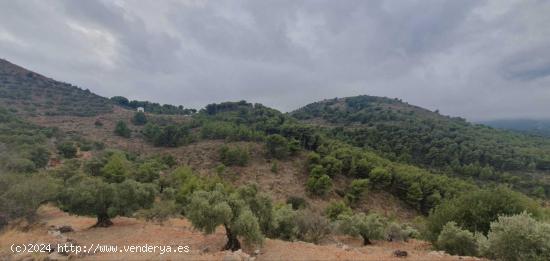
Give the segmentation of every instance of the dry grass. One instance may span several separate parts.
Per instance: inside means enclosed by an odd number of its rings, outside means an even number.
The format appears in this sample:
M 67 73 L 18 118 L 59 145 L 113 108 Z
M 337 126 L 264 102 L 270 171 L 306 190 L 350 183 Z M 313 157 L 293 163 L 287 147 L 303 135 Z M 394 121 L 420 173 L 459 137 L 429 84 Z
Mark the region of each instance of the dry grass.
M 30 260 L 42 260 L 47 255 L 12 255 L 9 251 L 9 246 L 14 243 L 19 244 L 35 242 L 40 243 L 57 243 L 58 239 L 52 235 L 48 234 L 48 226 L 69 225 L 76 231 L 64 234 L 68 238 L 81 246 L 96 244 L 116 245 L 120 247 L 127 245 L 169 245 L 173 247 L 180 245 L 189 245 L 191 251 L 187 253 L 171 253 L 162 255 L 158 253 L 100 253 L 80 256 L 74 258 L 85 260 L 221 260 L 227 253 L 220 250 L 225 243 L 225 236 L 221 228 L 211 235 L 206 235 L 194 230 L 189 222 L 184 219 L 172 219 L 164 225 L 150 223 L 132 218 L 115 218 L 113 227 L 105 228 L 89 228 L 96 222 L 93 218 L 74 216 L 69 215 L 52 206 L 42 206 L 39 212 L 39 224 L 25 232 L 15 229 L 8 230 L 0 235 L 0 260 L 22 260 L 26 258 Z M 302 242 L 289 242 L 278 240 L 267 239 L 261 248 L 256 260 L 404 260 L 393 256 L 393 250 L 403 250 L 408 252 L 407 260 L 477 260 L 473 258 L 451 256 L 436 252 L 432 252 L 428 243 L 422 241 L 412 240 L 408 242 L 395 242 L 375 241 L 374 245 L 368 246 L 361 246 L 361 240 L 348 237 L 339 236 L 332 238 L 331 242 L 340 242 L 320 245 Z M 252 253 L 254 249 L 249 247 L 244 251 Z

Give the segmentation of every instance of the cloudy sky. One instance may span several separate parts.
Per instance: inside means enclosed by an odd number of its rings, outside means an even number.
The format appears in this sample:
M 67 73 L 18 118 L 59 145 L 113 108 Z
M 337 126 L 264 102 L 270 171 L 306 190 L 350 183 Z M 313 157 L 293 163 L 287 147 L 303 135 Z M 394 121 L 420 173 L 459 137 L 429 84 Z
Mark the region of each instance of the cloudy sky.
M 57 1 L 28 0 L 24 1 L 0 1 L 0 57 L 50 77 L 87 88 L 103 96 L 123 95 L 132 99 L 143 99 L 198 108 L 213 102 L 244 99 L 288 111 L 319 99 L 365 94 L 401 98 L 407 102 L 455 116 L 462 116 L 472 120 L 513 117 L 550 117 L 550 1 L 524 0 L 459 0 L 424 0 L 412 1 L 390 0 L 324 1 L 320 0 L 180 1 Z

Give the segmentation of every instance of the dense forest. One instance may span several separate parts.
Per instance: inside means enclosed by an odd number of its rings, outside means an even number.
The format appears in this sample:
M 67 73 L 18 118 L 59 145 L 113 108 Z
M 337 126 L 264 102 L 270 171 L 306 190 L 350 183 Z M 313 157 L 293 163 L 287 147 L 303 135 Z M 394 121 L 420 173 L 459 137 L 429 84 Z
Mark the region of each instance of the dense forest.
M 546 138 L 500 130 L 482 125 L 470 123 L 460 118 L 453 118 L 410 105 L 396 99 L 367 96 L 359 96 L 347 98 L 327 100 L 311 104 L 291 113 L 295 118 L 309 122 L 324 121 L 321 125 L 326 128 L 330 136 L 346 142 L 352 145 L 372 149 L 384 157 L 396 161 L 404 162 L 464 177 L 489 182 L 493 181 L 515 185 L 529 192 L 543 196 L 548 194 L 550 187 L 540 173 L 549 170 L 550 141 Z
M 452 118 L 392 99 L 366 96 L 327 100 L 312 104 L 288 114 L 265 106 L 244 101 L 210 104 L 197 112 L 174 106 L 162 106 L 156 103 L 131 101 L 119 96 L 109 100 L 68 86 L 68 91 L 52 93 L 56 102 L 71 93 L 79 97 L 75 101 L 92 106 L 87 115 L 71 110 L 66 115 L 85 116 L 108 112 L 112 103 L 130 109 L 131 119 L 121 118 L 111 125 L 95 123 L 93 128 L 121 140 L 139 141 L 158 150 L 151 155 L 84 138 L 85 134 L 38 126 L 29 122 L 33 114 L 21 114 L 19 104 L 0 108 L 0 227 L 8 227 L 19 220 L 34 221 L 39 206 L 49 203 L 71 214 L 90 216 L 96 219 L 95 227 L 110 227 L 117 215 L 161 222 L 171 217 L 185 217 L 198 230 L 210 235 L 221 225 L 226 235 L 225 250 L 239 250 L 245 245 L 260 245 L 266 237 L 289 241 L 301 240 L 318 244 L 330 234 L 347 235 L 360 238 L 366 246 L 378 240 L 403 241 L 413 238 L 430 241 L 434 247 L 452 254 L 478 256 L 504 260 L 544 260 L 550 258 L 549 210 L 541 203 L 548 198 L 550 188 L 546 180 L 550 142 L 544 138 L 523 135 L 469 123 L 459 118 Z M 278 175 L 279 164 L 290 162 L 300 167 L 295 175 L 304 175 L 305 196 L 287 195 L 284 200 L 275 200 L 253 182 L 234 184 L 238 171 L 259 158 L 269 166 L 269 175 Z M 213 153 L 218 165 L 203 172 L 197 171 L 166 151 L 209 142 L 220 144 Z M 359 207 L 371 193 L 384 193 L 397 199 L 418 216 L 415 220 L 407 222 Z M 31 103 L 42 104 L 41 88 L 29 88 L 27 95 Z M 18 89 L 3 86 L 4 95 L 18 97 Z M 43 76 L 31 76 L 23 86 L 34 86 Z M 327 202 L 322 210 L 311 205 L 314 201 Z M 181 117 L 177 121 L 163 114 L 175 114 Z M 134 107 L 144 107 L 146 112 L 135 112 Z

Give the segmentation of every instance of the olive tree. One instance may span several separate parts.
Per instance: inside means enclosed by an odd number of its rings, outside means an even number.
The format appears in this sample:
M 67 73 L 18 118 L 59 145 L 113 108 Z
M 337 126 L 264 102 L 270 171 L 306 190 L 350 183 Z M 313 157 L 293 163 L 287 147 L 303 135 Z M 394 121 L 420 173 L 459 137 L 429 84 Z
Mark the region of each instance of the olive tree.
M 377 214 L 371 214 L 367 215 L 363 213 L 360 213 L 352 215 L 344 215 L 340 216 L 339 228 L 342 233 L 347 234 L 353 236 L 362 236 L 364 245 L 372 244 L 371 240 L 376 240 L 383 239 L 385 230 L 386 222 L 385 218 Z
M 487 238 L 485 253 L 489 258 L 493 258 L 499 260 L 550 260 L 550 224 L 540 222 L 534 219 L 530 214 L 524 212 L 520 214 L 509 216 L 500 216 L 497 221 L 491 223 L 489 232 Z
M 252 211 L 245 201 L 241 197 L 238 192 L 229 193 L 220 183 L 211 191 L 197 190 L 191 196 L 189 203 L 185 209 L 186 216 L 192 223 L 194 227 L 208 234 L 212 234 L 219 225 L 223 226 L 226 232 L 227 242 L 223 249 L 235 251 L 241 248 L 241 244 L 238 237 L 242 237 L 247 244 L 254 243 L 260 243 L 263 239 L 258 218 Z
M 131 130 L 129 129 L 124 121 L 118 121 L 116 124 L 114 131 L 115 134 L 122 137 L 126 138 L 130 138 L 131 134 Z
M 60 187 L 61 182 L 47 175 L 35 174 L 30 175 L 23 178 L 19 175 L 11 174 L 0 175 L 0 219 L 4 219 L 4 221 L 0 220 L 0 228 L 11 220 L 19 218 L 24 218 L 29 221 L 33 221 L 36 215 L 36 211 L 40 205 L 51 200 L 55 200 Z
M 439 235 L 436 243 L 436 247 L 449 253 L 453 255 L 465 255 L 472 256 L 477 255 L 478 251 L 477 243 L 473 233 L 467 230 L 462 229 L 458 227 L 456 223 L 451 221 L 446 224 Z
M 150 207 L 154 201 L 156 193 L 154 185 L 141 183 L 129 179 L 119 183 L 107 183 L 100 178 L 92 177 L 74 177 L 61 192 L 59 196 L 59 201 L 61 209 L 77 215 L 88 215 L 97 217 L 97 223 L 93 226 L 98 227 L 107 227 L 113 224 L 111 218 L 119 215 L 126 216 L 132 215 L 136 210 Z

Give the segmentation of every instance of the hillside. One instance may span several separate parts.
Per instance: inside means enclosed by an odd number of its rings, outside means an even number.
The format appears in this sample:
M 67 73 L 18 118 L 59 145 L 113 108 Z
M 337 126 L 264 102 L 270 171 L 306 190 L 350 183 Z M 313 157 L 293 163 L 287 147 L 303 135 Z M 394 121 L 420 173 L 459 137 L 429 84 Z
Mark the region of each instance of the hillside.
M 550 120 L 536 119 L 502 119 L 498 120 L 483 121 L 479 123 L 496 128 L 515 131 L 521 132 L 527 134 L 535 135 L 539 135 L 547 137 L 550 137 Z
M 544 173 L 550 168 L 550 140 L 543 138 L 496 129 L 482 125 L 470 123 L 461 118 L 450 117 L 402 102 L 402 100 L 368 96 L 352 97 L 326 100 L 310 104 L 289 114 L 305 122 L 326 127 L 328 134 L 355 146 L 371 148 L 385 157 L 395 160 L 459 175 L 466 178 L 472 178 L 488 182 L 493 181 L 513 184 L 527 191 L 542 190 L 548 193 L 550 188 Z
M 532 148 L 521 135 L 499 132 L 458 119 L 451 119 L 423 109 L 385 98 L 363 97 L 329 101 L 330 105 L 312 106 L 309 112 L 286 114 L 265 106 L 244 101 L 209 104 L 197 113 L 179 106 L 165 106 L 152 102 L 133 102 L 118 96 L 106 102 L 117 104 L 101 114 L 55 113 L 21 111 L 29 105 L 17 99 L 0 107 L 0 230 L 0 258 L 26 259 L 5 249 L 12 242 L 65 241 L 80 245 L 95 243 L 123 245 L 140 244 L 175 244 L 184 239 L 193 240 L 191 259 L 218 259 L 231 255 L 227 250 L 243 249 L 246 253 L 256 255 L 258 260 L 284 259 L 340 259 L 363 260 L 392 259 L 403 253 L 395 250 L 405 250 L 411 259 L 450 260 L 464 259 L 456 256 L 491 256 L 493 252 L 482 252 L 480 244 L 491 232 L 490 223 L 507 216 L 528 212 L 531 224 L 539 226 L 547 214 L 540 202 L 503 186 L 494 187 L 470 178 L 453 175 L 437 165 L 407 159 L 391 142 L 393 133 L 385 130 L 399 130 L 406 125 L 424 131 L 423 135 L 461 136 L 469 146 L 478 145 L 466 138 L 477 133 L 476 128 L 487 129 L 485 135 L 494 136 L 484 147 L 491 153 L 503 146 L 519 151 Z M 89 102 L 90 95 L 67 84 L 67 90 L 48 96 L 30 99 L 38 103 L 64 99 L 66 93 L 73 93 L 75 100 Z M 149 255 L 136 257 L 118 254 L 78 257 L 85 259 L 150 259 L 165 258 Z M 489 178 L 498 184 L 506 183 L 493 177 L 506 174 L 489 163 L 479 167 L 490 172 Z M 454 236 L 465 237 L 469 247 L 454 251 Z M 403 144 L 409 146 L 431 145 L 432 136 L 407 145 L 407 136 L 402 136 Z M 500 135 L 516 135 L 517 142 L 500 144 Z M 364 137 L 377 140 L 384 147 L 368 146 Z M 6 95 L 17 97 L 19 88 L 5 88 Z M 136 112 L 133 107 L 147 104 L 150 111 Z M 64 225 L 75 230 L 61 233 L 57 228 Z M 7 78 L 17 79 L 18 71 L 9 71 Z M 454 256 L 432 251 L 436 248 L 449 251 Z M 350 115 L 365 115 L 361 120 L 351 120 Z M 447 156 L 444 146 L 435 156 Z M 507 162 L 517 154 L 511 153 L 501 161 Z M 418 160 L 427 157 L 418 149 Z M 371 138 L 371 131 L 384 131 Z M 543 182 L 534 178 L 519 181 Z M 457 167 L 470 168 L 464 161 Z M 53 256 L 59 259 L 60 251 L 54 251 Z
M 57 81 L 46 77 L 13 64 L 0 58 L 0 105 L 8 106 L 25 114 L 34 115 L 63 115 L 86 116 L 93 116 L 98 114 L 107 113 L 112 111 L 112 106 L 109 100 L 105 98 L 92 93 L 88 90 L 83 90 L 70 84 Z

